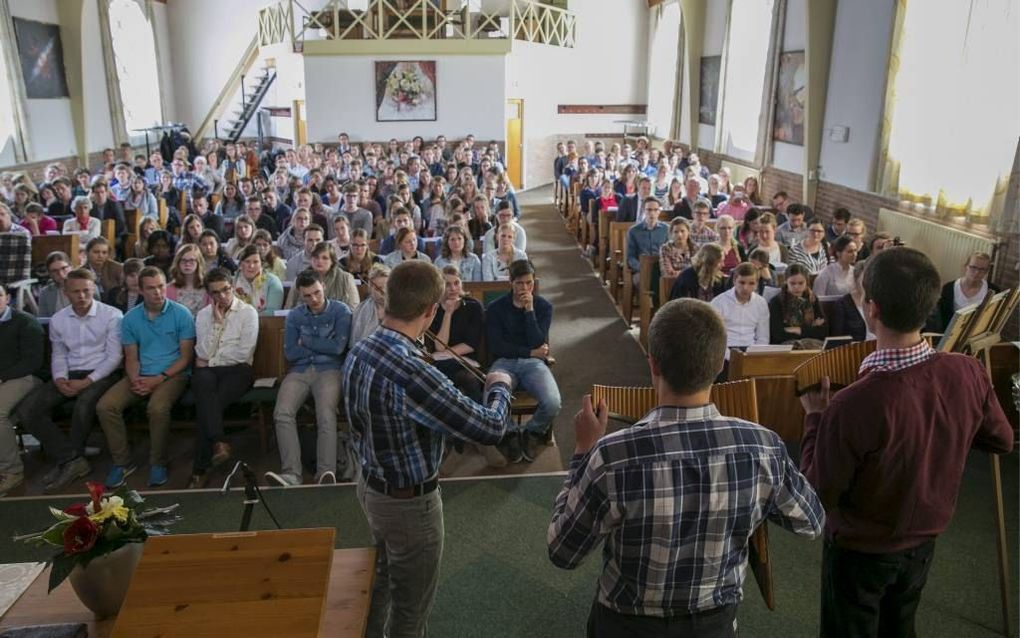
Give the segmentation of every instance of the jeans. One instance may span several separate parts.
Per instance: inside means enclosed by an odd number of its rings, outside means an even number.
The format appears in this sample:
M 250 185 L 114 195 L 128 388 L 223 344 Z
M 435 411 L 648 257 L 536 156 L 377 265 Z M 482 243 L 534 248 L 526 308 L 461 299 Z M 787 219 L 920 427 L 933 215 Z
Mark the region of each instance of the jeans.
M 534 396 L 538 402 L 537 410 L 525 427 L 526 431 L 544 435 L 548 432 L 553 421 L 561 409 L 561 398 L 557 384 L 547 364 L 538 358 L 523 358 L 519 359 L 499 358 L 491 365 L 490 371 L 504 371 L 512 377 L 512 389 L 521 388 Z
M 107 440 L 114 463 L 121 466 L 130 465 L 131 456 L 123 413 L 128 406 L 147 400 L 147 414 L 150 433 L 150 466 L 167 466 L 166 450 L 171 420 L 170 411 L 187 386 L 188 380 L 186 376 L 180 375 L 164 380 L 146 397 L 136 395 L 131 389 L 131 380 L 126 376 L 116 383 L 102 396 L 95 409 Z
M 96 407 L 100 399 L 121 377 L 121 372 L 115 372 L 92 383 L 74 397 L 67 397 L 59 391 L 52 380 L 33 390 L 19 406 L 17 412 L 20 421 L 27 430 L 40 441 L 48 457 L 59 464 L 63 464 L 84 455 L 84 449 L 95 418 Z M 52 419 L 53 409 L 73 401 L 70 435 L 65 435 Z M 69 379 L 78 380 L 86 377 L 87 373 L 70 372 Z
M 915 548 L 888 554 L 870 554 L 842 548 L 826 539 L 823 550 L 821 621 L 821 633 L 822 638 L 843 637 L 915 637 L 915 617 L 934 554 L 935 541 L 931 540 Z
M 436 594 L 444 542 L 443 510 L 440 489 L 418 497 L 407 499 L 397 499 L 379 493 L 368 487 L 359 472 L 357 495 L 370 527 L 377 551 L 376 572 L 369 616 L 365 635 L 370 638 L 386 636 L 390 638 L 420 638 L 426 634 L 427 623 Z
M 326 471 L 336 472 L 338 456 L 337 437 L 337 411 L 340 397 L 341 374 L 339 369 L 316 370 L 314 366 L 310 366 L 303 372 L 290 371 L 284 378 L 279 389 L 274 414 L 275 431 L 280 452 L 282 473 L 297 479 L 299 484 L 303 474 L 302 470 L 300 444 L 297 431 L 296 418 L 297 412 L 311 393 L 315 403 L 317 430 L 316 476 L 320 477 Z
M 588 619 L 587 638 L 731 638 L 736 636 L 736 622 L 737 605 L 730 605 L 695 614 L 685 614 L 668 618 L 662 617 L 626 615 L 614 611 L 604 606 L 596 599 L 593 603 Z
M 250 389 L 254 381 L 254 376 L 251 366 L 247 364 L 239 364 L 230 366 L 196 367 L 193 373 L 191 387 L 196 405 L 196 442 L 193 469 L 196 475 L 210 468 L 213 444 L 223 440 L 223 415 L 228 406 L 235 402 Z
M 23 466 L 19 453 L 16 437 L 13 430 L 13 424 L 10 418 L 11 414 L 22 400 L 32 389 L 41 384 L 41 380 L 31 375 L 0 382 L 0 474 L 19 475 L 23 473 Z

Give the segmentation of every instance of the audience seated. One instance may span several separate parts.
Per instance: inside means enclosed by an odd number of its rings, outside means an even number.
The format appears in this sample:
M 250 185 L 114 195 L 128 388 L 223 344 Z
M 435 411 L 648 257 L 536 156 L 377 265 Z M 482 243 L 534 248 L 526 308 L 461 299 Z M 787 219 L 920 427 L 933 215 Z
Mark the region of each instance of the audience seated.
M 712 299 L 711 304 L 719 313 L 725 325 L 727 334 L 727 348 L 743 348 L 753 345 L 765 345 L 770 343 L 770 317 L 768 304 L 763 297 L 756 292 L 759 278 L 759 271 L 752 263 L 744 262 L 733 271 L 733 287 Z
M 615 217 L 615 221 L 636 223 L 639 218 L 643 204 L 648 198 L 652 196 L 652 182 L 650 178 L 642 177 L 638 180 L 636 191 L 625 195 L 620 199 L 620 203 Z
M 380 324 L 384 315 L 386 299 L 386 284 L 391 270 L 383 264 L 378 263 L 371 266 L 364 278 L 368 285 L 368 294 L 353 312 L 350 341 L 350 347 L 372 334 Z
M 803 239 L 789 250 L 789 265 L 798 264 L 807 268 L 810 275 L 816 275 L 827 266 L 830 260 L 829 248 L 825 240 L 825 225 L 820 219 L 816 219 L 806 224 L 806 233 Z
M 692 206 L 692 211 L 693 219 L 690 225 L 690 238 L 695 247 L 699 248 L 704 245 L 710 243 L 719 243 L 720 239 L 719 233 L 710 226 L 709 227 L 708 221 L 711 215 L 711 203 L 706 198 L 699 198 Z
M 840 207 L 833 212 L 832 221 L 826 227 L 826 242 L 831 245 L 838 237 L 843 235 L 846 231 L 847 226 L 852 217 L 851 213 L 848 209 Z
M 746 252 L 744 248 L 736 238 L 736 221 L 728 215 L 722 215 L 718 217 L 715 229 L 719 235 L 718 243 L 723 252 L 722 270 L 727 276 L 742 262 L 746 260 Z
M 733 190 L 728 199 L 717 207 L 716 212 L 717 216 L 727 215 L 731 217 L 736 221 L 743 221 L 753 206 L 746 194 L 743 186 L 738 184 L 733 186 Z
M 806 218 L 811 216 L 808 213 L 808 207 L 800 204 L 792 204 L 787 207 L 785 205 L 785 200 L 783 200 L 786 211 L 786 221 L 780 223 L 776 230 L 776 239 L 782 244 L 789 248 L 793 248 L 803 242 L 807 236 L 809 231 L 805 222 Z M 776 215 L 777 221 L 779 213 L 777 211 Z
M 485 253 L 481 259 L 482 281 L 506 281 L 510 279 L 510 268 L 515 261 L 527 260 L 527 254 L 514 246 L 517 227 L 511 222 L 500 226 L 496 234 L 497 248 Z
M 107 291 L 102 297 L 102 301 L 108 305 L 112 306 L 125 313 L 142 303 L 141 290 L 139 283 L 139 274 L 144 267 L 144 260 L 136 258 L 132 258 L 125 261 L 123 265 L 123 271 L 124 283 Z
M 284 290 L 281 280 L 273 273 L 268 270 L 258 247 L 254 245 L 249 245 L 243 249 L 239 257 L 237 272 L 233 279 L 233 291 L 237 298 L 253 307 L 259 314 L 272 316 L 277 310 L 282 309 L 284 304 Z
M 210 303 L 210 299 L 206 293 L 206 287 L 204 283 L 205 271 L 205 264 L 199 247 L 193 244 L 183 245 L 176 253 L 170 269 L 169 280 L 166 290 L 166 298 L 182 305 L 190 311 L 193 316 Z
M 284 259 L 289 263 L 298 254 L 305 250 L 304 233 L 311 223 L 311 213 L 306 209 L 296 209 L 291 218 L 291 224 L 284 229 L 276 241 L 276 245 Z
M 404 261 L 417 260 L 432 262 L 427 254 L 418 248 L 418 238 L 416 233 L 413 228 L 407 227 L 399 228 L 395 236 L 395 250 L 384 257 L 383 262 L 392 269 Z
M 146 400 L 150 439 L 150 468 L 148 485 L 157 486 L 167 483 L 167 447 L 170 425 L 170 409 L 187 387 L 194 349 L 195 329 L 193 316 L 185 307 L 166 298 L 166 281 L 164 273 L 158 268 L 147 266 L 138 274 L 143 302 L 126 313 L 122 322 L 122 335 L 126 376 L 113 385 L 100 399 L 96 409 L 114 464 L 104 482 L 113 489 L 125 483 L 125 478 L 136 470 L 127 438 L 124 411 L 128 406 Z
M 226 251 L 220 243 L 220 238 L 216 231 L 208 228 L 201 233 L 198 244 L 203 258 L 206 272 L 207 273 L 216 268 L 222 268 L 231 272 L 236 272 L 237 268 L 236 262 L 226 253 Z
M 513 290 L 488 305 L 485 315 L 487 347 L 493 360 L 490 370 L 504 372 L 511 376 L 511 390 L 519 387 L 533 395 L 538 402 L 536 411 L 521 433 L 510 432 L 500 444 L 500 450 L 509 462 L 534 461 L 543 446 L 551 442 L 553 421 L 561 409 L 561 399 L 557 384 L 549 368 L 549 333 L 553 311 L 552 305 L 545 298 L 534 294 L 535 272 L 533 265 L 526 258 L 512 262 L 508 274 Z
M 252 244 L 255 231 L 255 225 L 252 219 L 245 214 L 241 214 L 234 220 L 233 229 L 233 235 L 224 247 L 226 253 L 232 260 L 237 261 L 239 253 L 247 246 Z
M 360 205 L 361 197 L 361 190 L 359 184 L 350 181 L 344 188 L 343 195 L 343 206 L 335 213 L 342 216 L 347 219 L 351 229 L 362 229 L 370 234 L 373 232 L 374 220 L 373 213 Z
M 356 284 L 352 275 L 341 268 L 335 254 L 327 242 L 319 242 L 312 250 L 310 261 L 310 269 L 317 273 L 321 285 L 327 298 L 344 302 L 350 310 L 355 309 L 359 303 L 359 296 Z M 301 299 L 297 285 L 290 288 L 284 308 L 293 308 L 297 306 Z
M 11 297 L 4 285 L 0 282 L 0 343 L 4 344 L 4 355 L 0 361 L 0 497 L 23 482 L 23 468 L 18 444 L 10 417 L 22 399 L 41 383 L 38 376 L 44 364 L 43 329 L 36 318 L 11 306 Z
M 849 235 L 842 235 L 833 242 L 832 249 L 836 260 L 828 265 L 817 274 L 813 285 L 813 289 L 816 295 L 825 296 L 844 295 L 850 293 L 853 287 L 853 278 L 854 264 L 857 258 L 857 245 Z
M 685 217 L 675 217 L 669 224 L 669 230 L 670 240 L 660 246 L 659 253 L 659 267 L 661 276 L 673 278 L 677 277 L 686 269 L 691 266 L 692 259 L 697 250 L 695 243 L 691 240 L 691 224 Z
M 849 293 L 842 296 L 836 303 L 830 320 L 830 336 L 850 336 L 853 341 L 875 340 L 875 335 L 868 329 L 864 316 L 864 299 L 862 281 L 865 268 L 855 268 L 853 272 L 853 288 Z
M 659 220 L 661 209 L 661 205 L 655 197 L 648 197 L 642 201 L 642 218 L 641 223 L 636 223 L 627 231 L 627 249 L 626 253 L 627 263 L 630 269 L 634 284 L 637 285 L 640 271 L 640 256 L 645 255 L 659 255 L 661 247 L 669 242 L 671 226 Z M 687 249 L 690 250 L 689 237 L 689 226 L 687 226 Z M 666 248 L 672 254 L 679 251 Z M 683 268 L 688 264 L 682 264 Z
M 281 279 L 285 276 L 287 263 L 286 260 L 279 256 L 274 247 L 272 238 L 269 232 L 261 228 L 254 233 L 253 242 L 262 258 L 264 268 Z
M 95 282 L 97 290 L 97 294 L 102 295 L 107 291 L 123 284 L 123 265 L 111 258 L 111 246 L 105 237 L 100 236 L 90 240 L 86 246 L 86 254 L 85 267 L 95 275 Z
M 147 238 L 147 255 L 144 259 L 145 265 L 159 268 L 163 273 L 165 278 L 169 278 L 170 270 L 174 260 L 175 239 L 171 234 L 163 230 L 156 230 Z
M 509 224 L 515 228 L 515 232 L 514 247 L 526 253 L 527 247 L 527 238 L 525 229 L 518 222 L 514 220 L 512 210 L 508 203 L 501 202 L 496 212 L 496 219 L 494 225 L 481 238 L 483 254 L 497 248 L 495 236 L 497 228 L 505 224 Z
M 195 323 L 195 364 L 191 382 L 191 390 L 194 396 L 196 431 L 192 476 L 188 485 L 189 489 L 206 487 L 208 480 L 208 470 L 224 463 L 231 458 L 231 447 L 226 440 L 223 427 L 223 418 L 225 410 L 244 395 L 251 387 L 254 381 L 252 361 L 258 339 L 259 323 L 257 310 L 233 294 L 230 272 L 215 268 L 205 279 L 205 289 L 212 301 L 198 312 Z
M 340 396 L 340 369 L 350 336 L 352 313 L 348 304 L 327 296 L 320 273 L 316 270 L 306 270 L 299 275 L 294 285 L 301 302 L 286 316 L 284 354 L 291 367 L 281 383 L 274 410 L 274 420 L 281 461 L 281 472 L 266 472 L 266 478 L 275 484 L 287 487 L 301 484 L 303 475 L 296 421 L 297 412 L 311 393 L 314 400 L 317 428 L 315 482 L 335 484 L 338 458 L 336 409 Z M 334 257 L 327 244 L 321 243 L 321 247 L 330 258 Z
M 457 269 L 459 280 L 471 282 L 482 280 L 482 266 L 480 258 L 467 248 L 467 234 L 460 226 L 448 226 L 444 232 L 439 254 L 433 264 L 441 271 L 448 266 L 452 266 Z
M 936 309 L 938 317 L 938 330 L 945 330 L 948 326 L 954 313 L 962 308 L 981 303 L 989 292 L 998 292 L 998 288 L 988 283 L 987 279 L 991 266 L 991 256 L 983 252 L 975 252 L 970 255 L 965 264 L 963 276 L 943 285 Z
M 45 492 L 56 492 L 91 473 L 91 466 L 84 454 L 85 446 L 95 418 L 96 407 L 100 399 L 122 376 L 121 311 L 96 299 L 96 276 L 91 270 L 79 269 L 68 272 L 65 284 L 70 303 L 51 318 L 48 329 L 52 350 L 51 368 L 52 378 L 28 394 L 18 407 L 18 420 L 26 430 L 41 442 L 52 465 L 42 478 Z M 73 404 L 70 430 L 67 435 L 52 420 L 52 411 L 64 404 Z
M 192 207 L 193 213 L 199 217 L 205 229 L 211 230 L 217 234 L 218 241 L 222 242 L 229 239 L 228 234 L 223 217 L 209 210 L 209 203 L 207 198 L 202 195 L 198 195 L 192 201 Z
M 765 213 L 760 216 L 755 242 L 748 248 L 749 253 L 758 250 L 767 251 L 769 264 L 779 271 L 784 270 L 789 260 L 789 248 L 776 240 L 776 218 L 770 213 Z
M 349 254 L 351 247 L 351 231 L 349 219 L 341 214 L 337 214 L 333 219 L 333 238 L 328 242 L 331 246 L 338 259 L 342 260 Z
M 45 214 L 45 209 L 39 204 L 32 202 L 25 207 L 25 217 L 18 224 L 29 231 L 33 235 L 43 235 L 57 233 L 57 221 Z M 13 232 L 11 228 L 4 230 L 0 227 L 0 232 Z
M 704 244 L 692 258 L 690 266 L 684 269 L 679 275 L 671 288 L 670 299 L 687 298 L 693 298 L 708 302 L 724 292 L 727 286 L 727 279 L 722 268 L 723 262 L 722 250 L 718 244 Z
M 322 227 L 317 224 L 309 224 L 302 233 L 303 241 L 303 247 L 302 251 L 294 253 L 287 258 L 287 267 L 285 275 L 285 281 L 294 281 L 299 273 L 311 267 L 311 263 L 312 253 L 316 246 L 325 241 L 325 233 Z M 296 218 L 301 210 L 300 208 L 298 213 L 294 213 Z
M 102 234 L 102 223 L 99 218 L 91 214 L 92 206 L 92 201 L 88 196 L 82 195 L 73 200 L 72 207 L 75 216 L 63 221 L 62 234 L 77 234 L 79 238 L 79 251 L 85 252 L 88 241 Z
M 820 302 L 808 285 L 809 273 L 806 267 L 794 263 L 786 271 L 784 284 L 780 292 L 769 301 L 770 323 L 770 336 L 772 343 L 779 344 L 806 339 L 824 340 L 828 334 L 825 316 Z
M 670 217 L 673 218 L 682 217 L 688 220 L 693 220 L 693 213 L 695 204 L 702 199 L 700 180 L 692 176 L 684 182 L 685 194 L 673 207 Z

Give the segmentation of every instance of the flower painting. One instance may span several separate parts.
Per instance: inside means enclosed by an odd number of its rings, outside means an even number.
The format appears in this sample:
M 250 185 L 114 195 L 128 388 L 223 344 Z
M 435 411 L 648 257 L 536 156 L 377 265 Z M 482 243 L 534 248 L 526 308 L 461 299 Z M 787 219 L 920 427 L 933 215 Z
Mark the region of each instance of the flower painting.
M 380 122 L 389 121 L 436 121 L 436 61 L 385 61 L 375 63 L 376 108 L 376 120 Z
M 804 118 L 806 95 L 805 51 L 794 51 L 781 54 L 779 64 L 779 75 L 777 89 L 773 139 L 779 141 L 802 146 L 804 142 Z

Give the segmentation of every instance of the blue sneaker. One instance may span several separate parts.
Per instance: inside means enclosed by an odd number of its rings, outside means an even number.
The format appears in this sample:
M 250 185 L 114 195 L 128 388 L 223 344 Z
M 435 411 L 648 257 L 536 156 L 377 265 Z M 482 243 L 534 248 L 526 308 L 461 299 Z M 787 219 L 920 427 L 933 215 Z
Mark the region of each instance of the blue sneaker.
M 123 465 L 125 466 L 117 465 L 112 466 L 105 480 L 105 485 L 107 488 L 114 489 L 124 485 L 127 476 L 131 475 L 137 468 L 134 464 Z
M 153 465 L 150 469 L 148 484 L 151 487 L 162 486 L 168 482 L 168 472 L 166 466 Z

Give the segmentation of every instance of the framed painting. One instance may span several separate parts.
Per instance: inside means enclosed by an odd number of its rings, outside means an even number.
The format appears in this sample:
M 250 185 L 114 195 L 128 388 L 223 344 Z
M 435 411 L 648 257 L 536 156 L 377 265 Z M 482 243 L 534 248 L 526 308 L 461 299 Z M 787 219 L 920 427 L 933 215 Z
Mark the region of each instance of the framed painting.
M 703 124 L 716 125 L 716 118 L 718 101 L 721 63 L 721 56 L 707 56 L 700 59 L 700 93 L 698 122 Z
M 15 17 L 13 21 L 15 30 L 20 63 L 28 99 L 49 99 L 70 97 L 64 67 L 61 39 L 58 25 L 38 22 Z
M 437 106 L 436 65 L 435 61 L 376 61 L 375 66 L 376 122 L 397 121 L 435 121 L 437 117 Z
M 804 142 L 804 115 L 806 96 L 805 51 L 793 51 L 780 54 L 773 132 L 774 140 L 802 146 Z

